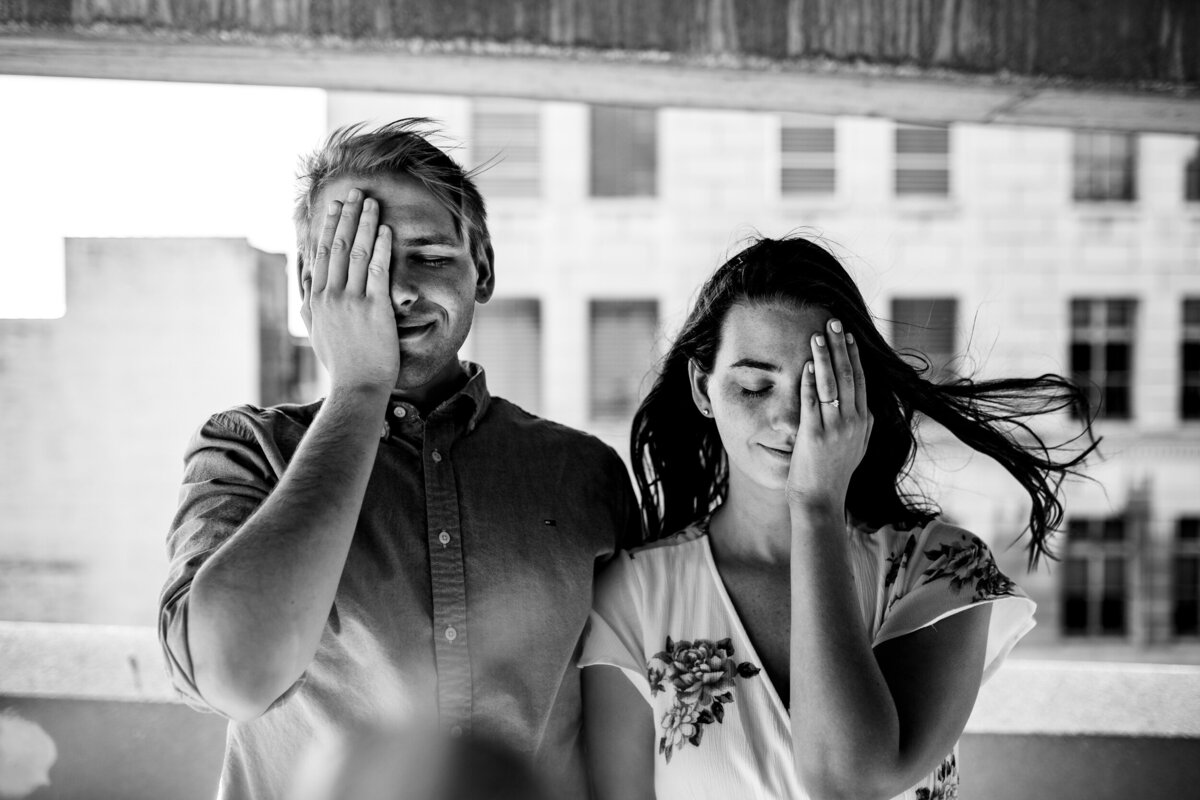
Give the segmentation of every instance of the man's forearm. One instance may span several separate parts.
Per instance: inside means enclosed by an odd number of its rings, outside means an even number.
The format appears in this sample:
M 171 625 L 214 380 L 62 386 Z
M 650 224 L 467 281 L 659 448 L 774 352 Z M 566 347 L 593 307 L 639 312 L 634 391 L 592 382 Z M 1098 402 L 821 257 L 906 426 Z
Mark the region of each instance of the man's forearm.
M 231 717 L 245 720 L 259 715 L 304 672 L 316 651 L 340 581 L 376 455 L 388 392 L 379 389 L 335 390 L 328 397 L 274 490 L 239 530 L 197 571 L 188 600 L 188 639 L 196 685 L 207 701 Z

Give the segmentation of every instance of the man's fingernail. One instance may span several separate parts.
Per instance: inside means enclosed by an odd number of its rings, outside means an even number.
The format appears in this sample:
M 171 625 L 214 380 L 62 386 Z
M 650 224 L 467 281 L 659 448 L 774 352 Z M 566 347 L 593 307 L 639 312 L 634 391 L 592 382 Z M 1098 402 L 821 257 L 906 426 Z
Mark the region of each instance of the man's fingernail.
M 845 337 L 848 344 L 854 344 L 854 338 L 852 333 L 846 333 L 846 337 Z
M 332 215 L 338 213 L 340 209 L 340 204 L 336 201 L 330 201 L 327 208 L 328 213 Z
M 353 203 L 358 201 L 360 197 L 361 193 L 357 188 L 352 188 L 349 192 L 347 196 L 347 202 Z

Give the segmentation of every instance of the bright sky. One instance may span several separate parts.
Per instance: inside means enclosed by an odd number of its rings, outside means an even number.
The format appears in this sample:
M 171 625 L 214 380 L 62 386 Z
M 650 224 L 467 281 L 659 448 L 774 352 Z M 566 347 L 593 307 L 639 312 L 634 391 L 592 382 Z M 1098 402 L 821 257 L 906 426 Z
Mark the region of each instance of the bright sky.
M 292 255 L 294 237 L 290 217 L 297 157 L 317 145 L 326 132 L 326 100 L 324 91 L 313 89 L 0 76 L 0 103 L 5 121 L 0 126 L 4 191 L 0 193 L 0 238 L 5 248 L 0 269 L 0 317 L 60 317 L 63 313 L 63 237 L 156 237 L 183 236 L 246 237 L 257 248 Z

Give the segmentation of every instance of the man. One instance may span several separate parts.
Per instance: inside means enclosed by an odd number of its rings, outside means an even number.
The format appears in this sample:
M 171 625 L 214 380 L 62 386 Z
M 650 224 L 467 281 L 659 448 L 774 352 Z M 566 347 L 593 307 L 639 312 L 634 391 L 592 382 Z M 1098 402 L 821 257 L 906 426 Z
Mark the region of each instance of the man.
M 580 709 L 576 654 L 590 605 L 593 572 L 637 531 L 636 503 L 623 465 L 612 449 L 587 435 L 535 417 L 488 393 L 482 368 L 456 359 L 478 303 L 491 298 L 496 274 L 483 201 L 467 173 L 426 138 L 427 120 L 401 120 L 369 132 L 360 125 L 339 130 L 304 163 L 296 212 L 303 318 L 330 379 L 329 397 L 309 405 L 243 406 L 212 416 L 188 444 L 179 510 L 168 539 L 171 572 L 160 601 L 159 633 L 174 682 L 190 701 L 230 717 L 221 798 L 277 798 L 286 792 L 297 758 L 315 738 L 383 722 L 425 720 L 452 736 L 470 734 L 498 740 L 529 759 L 565 798 L 586 794 L 579 747 Z

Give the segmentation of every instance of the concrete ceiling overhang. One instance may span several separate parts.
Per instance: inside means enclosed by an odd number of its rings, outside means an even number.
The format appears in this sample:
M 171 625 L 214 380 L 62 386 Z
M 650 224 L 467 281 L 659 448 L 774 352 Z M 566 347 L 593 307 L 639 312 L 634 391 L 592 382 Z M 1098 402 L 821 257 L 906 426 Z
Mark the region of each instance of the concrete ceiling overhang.
M 298 86 L 343 90 L 436 93 L 659 106 L 698 107 L 885 117 L 924 123 L 973 122 L 1200 134 L 1200 3 L 1195 0 L 619 0 L 72 0 L 8 0 L 0 3 L 0 74 Z

